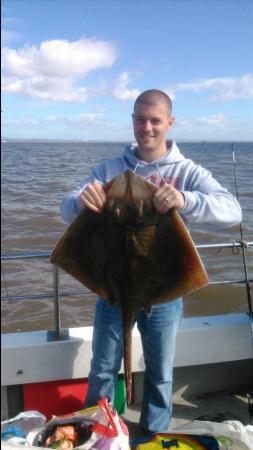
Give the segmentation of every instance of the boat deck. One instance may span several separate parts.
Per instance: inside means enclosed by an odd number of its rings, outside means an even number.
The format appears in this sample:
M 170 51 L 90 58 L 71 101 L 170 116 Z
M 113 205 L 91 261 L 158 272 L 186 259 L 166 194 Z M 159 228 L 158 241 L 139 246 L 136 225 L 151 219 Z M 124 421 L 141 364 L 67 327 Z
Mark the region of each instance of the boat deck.
M 174 394 L 173 399 L 173 412 L 170 429 L 174 429 L 180 427 L 186 423 L 195 420 L 207 420 L 215 422 L 220 422 L 226 420 L 238 420 L 244 425 L 252 424 L 249 414 L 248 399 L 246 393 L 237 393 L 223 392 L 194 395 L 187 395 L 183 388 Z M 140 413 L 140 404 L 138 405 L 133 405 L 128 407 L 126 413 L 121 416 L 128 427 L 129 431 L 130 439 L 136 439 L 143 436 L 143 433 L 138 424 Z
M 244 426 L 253 424 L 253 414 L 251 418 L 249 412 L 253 413 L 252 408 L 252 401 L 249 409 L 249 403 L 248 394 L 253 392 L 252 378 L 253 368 L 253 360 L 244 360 L 225 364 L 221 364 L 175 368 L 174 375 L 173 411 L 170 430 L 174 430 L 194 420 L 207 420 L 211 422 L 222 422 L 225 420 L 239 420 Z M 143 432 L 138 425 L 141 405 L 142 387 L 143 373 L 134 374 L 134 395 L 135 403 L 127 408 L 121 416 L 128 428 L 130 441 L 143 437 Z M 7 442 L 3 442 L 3 450 L 13 450 L 17 448 L 21 450 L 21 446 L 11 446 Z
M 249 359 L 244 361 L 236 361 L 225 363 L 203 365 L 174 368 L 173 397 L 173 410 L 170 428 L 174 429 L 183 425 L 193 420 L 206 420 L 214 422 L 221 422 L 225 420 L 238 420 L 244 425 L 249 425 L 253 424 L 253 359 Z M 142 436 L 142 432 L 138 425 L 141 405 L 143 378 L 143 374 L 139 373 L 134 375 L 134 396 L 135 404 L 127 408 L 126 412 L 122 417 L 128 426 L 131 438 L 137 438 Z
M 221 422 L 225 420 L 239 420 L 244 426 L 251 424 L 249 415 L 248 400 L 246 394 L 235 394 L 228 392 L 224 392 L 196 395 L 187 395 L 185 389 L 180 389 L 173 395 L 173 413 L 170 430 L 174 430 L 193 420 L 207 420 L 213 422 Z M 128 428 L 130 441 L 143 437 L 143 433 L 139 427 L 138 423 L 140 412 L 140 405 L 131 405 L 121 417 Z M 21 450 L 23 446 L 13 444 L 3 441 L 1 442 L 3 450 Z M 250 448 L 244 446 L 241 448 Z M 39 447 L 30 447 L 34 449 Z

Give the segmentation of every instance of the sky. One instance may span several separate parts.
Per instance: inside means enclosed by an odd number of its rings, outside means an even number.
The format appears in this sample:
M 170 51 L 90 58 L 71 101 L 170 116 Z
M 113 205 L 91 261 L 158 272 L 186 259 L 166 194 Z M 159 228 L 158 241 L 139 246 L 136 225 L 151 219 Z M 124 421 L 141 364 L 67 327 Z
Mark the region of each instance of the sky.
M 2 8 L 2 136 L 9 138 L 25 138 L 134 141 L 131 116 L 135 99 L 143 90 L 155 88 L 162 90 L 172 97 L 175 121 L 169 137 L 181 141 L 207 140 L 242 141 L 253 141 L 253 0 L 23 0 L 3 0 Z

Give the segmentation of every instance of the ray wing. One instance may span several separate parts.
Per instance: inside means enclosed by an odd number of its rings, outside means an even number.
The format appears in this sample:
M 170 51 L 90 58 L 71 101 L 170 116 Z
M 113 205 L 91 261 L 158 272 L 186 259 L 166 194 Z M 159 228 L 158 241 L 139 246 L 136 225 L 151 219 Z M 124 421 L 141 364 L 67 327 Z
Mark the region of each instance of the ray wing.
M 133 289 L 136 295 L 144 297 L 152 303 L 160 303 L 192 292 L 207 284 L 207 276 L 203 265 L 190 235 L 179 214 L 173 209 L 164 214 L 156 213 L 152 205 L 152 196 L 157 187 L 131 172 L 127 171 L 110 182 L 105 186 L 107 201 L 103 212 L 99 214 L 87 209 L 83 210 L 58 241 L 52 253 L 50 261 L 56 264 L 97 294 L 109 299 L 112 293 L 110 284 L 113 277 L 117 278 L 119 283 L 126 273 L 125 266 L 132 266 Z

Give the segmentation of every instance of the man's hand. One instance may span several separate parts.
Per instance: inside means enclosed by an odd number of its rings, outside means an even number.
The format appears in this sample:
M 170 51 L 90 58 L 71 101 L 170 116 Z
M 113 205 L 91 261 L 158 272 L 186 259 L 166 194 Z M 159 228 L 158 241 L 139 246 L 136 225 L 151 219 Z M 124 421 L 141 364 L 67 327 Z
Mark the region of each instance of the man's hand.
M 95 182 L 88 184 L 80 196 L 80 200 L 83 206 L 84 206 L 98 213 L 102 212 L 104 205 L 106 201 L 106 197 L 105 192 L 101 183 L 95 181 Z
M 153 204 L 157 212 L 162 213 L 166 213 L 169 209 L 173 207 L 179 210 L 183 208 L 185 203 L 184 196 L 182 193 L 172 186 L 166 183 L 165 184 L 158 188 L 154 194 L 153 197 Z

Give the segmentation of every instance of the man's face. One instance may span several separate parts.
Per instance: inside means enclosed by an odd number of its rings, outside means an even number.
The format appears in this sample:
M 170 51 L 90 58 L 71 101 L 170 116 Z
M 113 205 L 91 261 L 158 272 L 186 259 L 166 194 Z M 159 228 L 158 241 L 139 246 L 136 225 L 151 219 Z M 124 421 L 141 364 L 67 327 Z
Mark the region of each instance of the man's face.
M 166 134 L 172 125 L 174 120 L 174 118 L 170 116 L 166 103 L 162 101 L 160 101 L 153 104 L 147 104 L 137 103 L 133 116 L 133 123 L 134 133 L 138 146 L 139 155 L 146 161 L 151 161 L 160 157 L 166 152 Z

